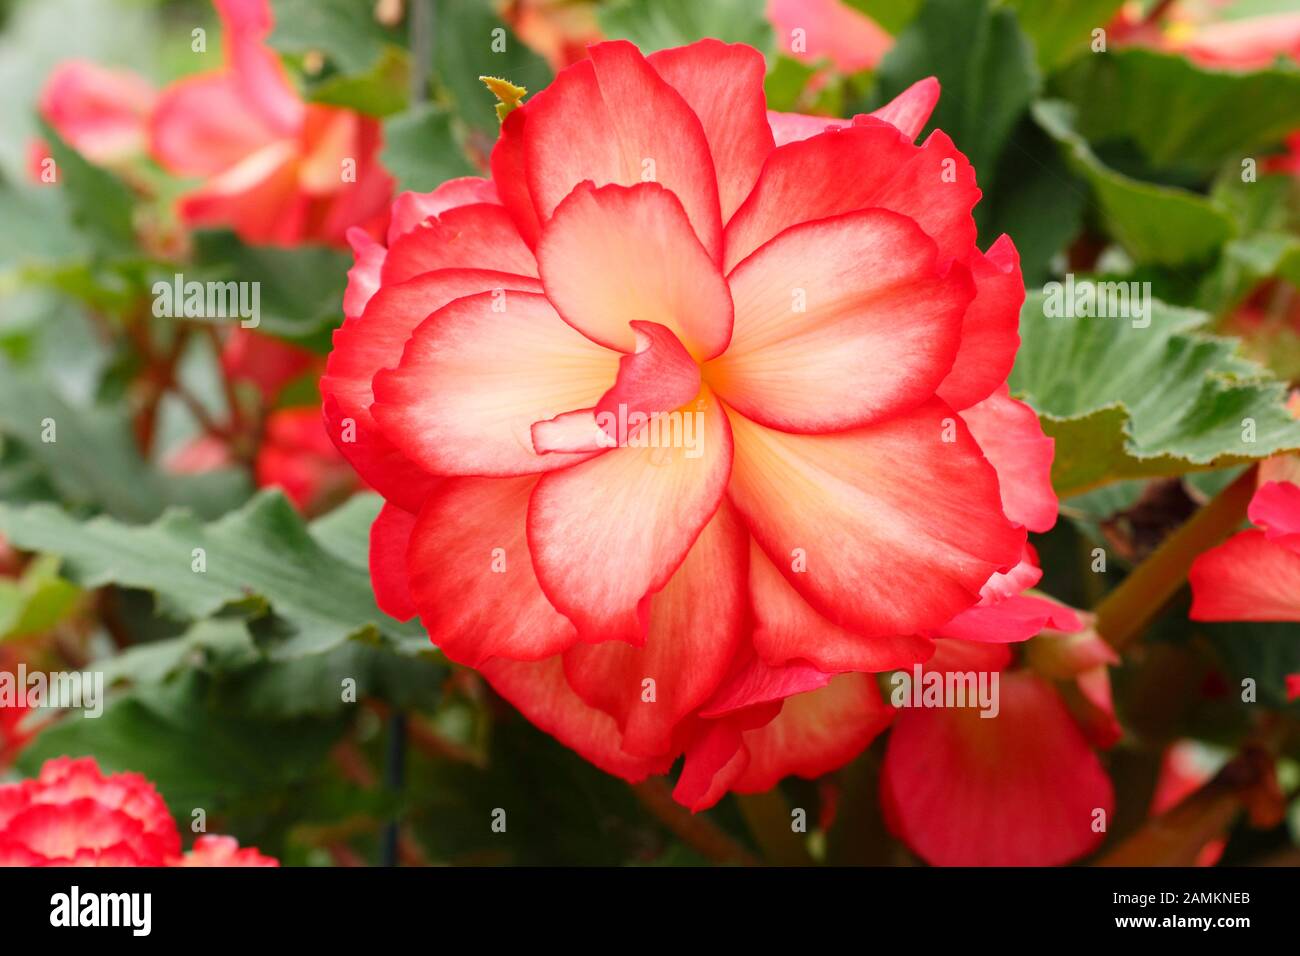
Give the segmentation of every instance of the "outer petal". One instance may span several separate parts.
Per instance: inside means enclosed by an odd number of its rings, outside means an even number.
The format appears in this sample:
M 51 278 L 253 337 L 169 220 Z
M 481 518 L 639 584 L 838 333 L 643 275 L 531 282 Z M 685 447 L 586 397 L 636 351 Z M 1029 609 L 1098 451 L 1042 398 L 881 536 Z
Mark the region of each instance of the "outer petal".
M 530 108 L 513 110 L 502 123 L 500 135 L 490 157 L 491 173 L 502 203 L 528 247 L 535 247 L 541 231 L 541 221 L 530 189 L 528 180 L 524 133 Z
M 1027 405 L 1011 398 L 1004 384 L 995 393 L 978 404 L 964 410 L 961 415 L 985 455 L 997 471 L 1003 511 L 1008 518 L 1036 532 L 1045 532 L 1053 526 L 1057 518 L 1058 500 L 1051 483 L 1051 467 L 1054 455 L 1054 440 L 1045 436 L 1035 412 Z
M 805 659 L 825 672 L 856 671 L 880 672 L 907 667 L 928 659 L 933 652 L 933 642 L 924 637 L 908 634 L 867 638 L 837 626 L 818 614 L 790 584 L 754 542 L 751 549 L 749 589 L 756 624 L 752 638 L 755 649 L 764 661 L 774 665 Z
M 734 659 L 729 673 L 700 711 L 701 718 L 718 718 L 763 705 L 775 705 L 778 709 L 785 698 L 827 686 L 834 676 L 805 663 L 771 666 L 750 650 L 743 650 Z M 760 719 L 755 725 L 766 723 L 766 719 Z
M 1000 684 L 1000 712 L 996 718 L 984 719 L 976 708 L 903 709 L 897 716 L 889 741 L 882 775 L 882 799 L 891 828 L 920 856 L 933 865 L 1037 866 L 1063 864 L 1090 852 L 1105 835 L 1093 830 L 1094 810 L 1112 814 L 1115 797 L 1108 776 L 1052 685 L 1031 673 L 1002 673 Z
M 1019 595 L 969 608 L 933 632 L 933 637 L 995 643 L 1014 643 L 1026 640 L 1049 628 L 1065 631 L 1079 630 L 1084 625 L 1073 610 L 1047 598 L 1030 595 Z
M 912 408 L 931 398 L 950 369 L 959 344 L 963 318 L 975 290 L 964 267 L 938 268 L 934 243 L 909 219 L 885 210 L 871 209 L 794 226 L 742 262 L 729 277 L 736 308 L 735 328 L 728 351 L 707 365 L 705 377 L 727 403 L 760 423 L 787 431 L 820 432 L 857 427 Z
M 779 147 L 794 142 L 807 139 L 831 129 L 838 129 L 853 125 L 851 120 L 823 116 L 773 111 L 767 111 L 769 127 L 773 135 L 775 145 Z
M 1300 486 L 1290 482 L 1270 481 L 1261 484 L 1256 491 L 1248 508 L 1248 516 L 1251 522 L 1263 529 L 1267 539 L 1300 552 Z
M 639 649 L 620 642 L 577 645 L 565 653 L 565 672 L 569 683 L 582 698 L 614 716 L 623 734 L 623 749 L 634 754 L 666 754 L 671 750 L 675 727 L 715 692 L 742 640 L 745 626 L 748 534 L 732 508 L 724 503 L 712 517 L 667 585 L 650 599 L 649 620 L 645 646 Z
M 417 609 L 411 597 L 407 566 L 407 550 L 416 520 L 415 515 L 386 501 L 370 530 L 369 565 L 372 583 L 378 605 L 387 614 L 402 622 L 415 616 Z
M 731 721 L 705 723 L 700 733 L 686 750 L 684 765 L 673 792 L 673 798 L 696 813 L 717 804 L 748 766 L 749 752 L 742 746 L 740 730 Z
M 447 270 L 383 288 L 369 302 L 362 318 L 349 318 L 334 334 L 334 345 L 320 383 L 328 431 L 336 446 L 371 486 L 410 512 L 418 511 L 434 479 L 403 455 L 379 430 L 371 414 L 373 378 L 380 370 L 398 365 L 410 335 L 426 317 L 456 299 L 500 288 L 507 297 L 515 291 L 540 292 L 540 283 L 530 278 L 480 270 Z
M 651 178 L 677 195 L 702 245 L 716 261 L 720 254 L 721 230 L 717 183 L 707 139 L 700 121 L 681 95 L 660 77 L 631 43 L 615 40 L 590 47 L 590 58 L 562 71 L 553 83 L 526 104 L 525 157 L 528 185 L 540 219 L 545 222 L 574 187 L 588 179 L 598 186 L 613 183 L 630 186 Z
M 484 269 L 533 277 L 538 276 L 536 260 L 501 205 L 490 203 L 479 203 L 451 208 L 439 215 L 425 219 L 414 229 L 398 238 L 390 247 L 381 272 L 383 285 L 400 282 L 426 273 L 444 269 Z
M 496 690 L 516 707 L 532 723 L 578 753 L 604 771 L 632 782 L 637 782 L 652 774 L 664 773 L 671 763 L 671 759 L 634 757 L 625 753 L 619 746 L 620 737 L 614 719 L 599 709 L 588 706 L 570 689 L 564 677 L 560 657 L 552 657 L 540 662 L 519 662 L 498 658 L 487 662 L 479 669 Z
M 433 474 L 501 476 L 535 473 L 563 467 L 583 458 L 565 453 L 537 454 L 532 443 L 531 426 L 566 409 L 593 407 L 616 379 L 619 354 L 595 344 L 564 323 L 543 295 L 490 292 L 458 299 L 433 314 L 414 331 L 397 368 L 381 371 L 374 379 L 375 401 L 370 410 L 386 437 L 409 458 Z
M 366 305 L 380 287 L 382 266 L 387 253 L 386 247 L 375 240 L 365 230 L 354 226 L 346 231 L 346 239 L 353 252 L 354 263 L 347 273 L 348 280 L 343 299 L 343 310 L 346 319 L 355 319 L 361 315 Z
M 748 766 L 732 786 L 735 791 L 745 793 L 766 791 L 791 774 L 813 779 L 843 766 L 856 756 L 891 722 L 892 710 L 882 700 L 874 677 L 868 674 L 850 673 L 837 676 L 825 687 L 787 698 L 778 717 L 762 727 L 744 732 L 743 742 L 750 755 Z
M 430 193 L 403 192 L 397 196 L 392 205 L 392 213 L 387 238 L 389 245 L 413 230 L 431 216 L 439 216 L 454 208 L 477 204 L 500 204 L 496 186 L 491 180 L 478 177 L 462 177 L 446 181 Z
M 766 67 L 763 56 L 751 47 L 741 44 L 725 44 L 707 37 L 690 45 L 660 51 L 647 58 L 656 71 L 682 96 L 701 121 L 717 173 L 722 223 L 727 221 L 751 191 L 764 161 L 774 147 L 773 135 L 767 121 L 763 83 Z
M 558 206 L 543 232 L 537 254 L 547 295 L 567 322 L 597 343 L 630 352 L 635 343 L 630 321 L 656 322 L 672 330 L 692 354 L 702 360 L 721 353 L 732 335 L 732 304 L 727 285 L 709 255 L 696 239 L 679 199 L 656 183 L 641 183 L 630 188 L 616 185 L 595 189 L 586 183 L 578 187 Z
M 962 328 L 962 343 L 952 369 L 939 388 L 939 396 L 957 409 L 964 409 L 990 395 L 1010 374 L 1020 342 L 1018 331 L 1019 316 L 1025 293 L 1018 253 L 1008 236 L 1002 235 L 984 255 L 975 251 L 968 262 L 976 289 L 976 296 L 967 311 Z
M 870 116 L 888 123 L 901 131 L 909 140 L 914 141 L 929 120 L 940 97 L 940 83 L 932 76 L 915 82 L 884 106 L 870 113 Z
M 1188 574 L 1194 598 L 1189 615 L 1195 621 L 1300 621 L 1300 555 L 1285 545 L 1269 541 L 1264 532 L 1252 530 L 1236 535 L 1223 544 L 1199 555 Z
M 467 478 L 447 479 L 428 500 L 415 523 L 406 557 L 411 596 L 432 641 L 454 660 L 477 668 L 489 657 L 536 660 L 560 653 L 578 638 L 573 625 L 553 608 L 538 585 L 525 534 L 528 501 L 538 480 L 531 477 L 505 479 Z
M 545 476 L 538 486 L 529 509 L 528 538 L 541 585 L 554 605 L 575 623 L 585 641 L 619 639 L 641 645 L 647 625 L 648 597 L 667 583 L 720 503 L 731 467 L 732 439 L 727 417 L 716 398 L 705 389 L 694 404 L 683 409 L 683 421 L 693 429 L 694 447 L 683 442 L 614 449 L 592 460 Z
M 971 211 L 980 197 L 971 166 L 943 132 L 935 131 L 919 149 L 891 124 L 863 117 L 851 125 L 779 147 L 769 157 L 752 193 L 728 224 L 725 237 L 724 272 L 729 272 L 752 252 L 792 225 L 873 207 L 888 209 L 912 218 L 938 245 L 941 260 L 967 258 L 974 246 L 976 230 Z
M 760 545 L 799 593 L 832 622 L 870 637 L 914 633 L 943 623 L 976 601 L 981 587 L 995 571 L 1008 569 L 1019 560 L 1026 534 L 1002 517 L 995 475 L 970 436 L 947 406 L 936 400 L 887 421 L 870 426 L 828 435 L 793 435 L 769 429 L 732 413 L 736 452 L 730 492 Z M 789 565 L 796 548 L 806 555 L 806 570 L 798 573 Z

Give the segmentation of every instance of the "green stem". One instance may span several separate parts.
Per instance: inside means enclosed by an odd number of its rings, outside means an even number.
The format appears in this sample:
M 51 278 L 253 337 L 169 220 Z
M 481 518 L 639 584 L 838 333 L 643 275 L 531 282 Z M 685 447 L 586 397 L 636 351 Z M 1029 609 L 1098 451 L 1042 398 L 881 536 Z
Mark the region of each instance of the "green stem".
M 801 836 L 792 829 L 792 818 L 790 809 L 779 788 L 774 787 L 765 793 L 737 795 L 737 800 L 742 814 L 767 863 L 780 866 L 812 866 L 814 862 Z
M 1160 611 L 1182 586 L 1196 557 L 1225 540 L 1241 525 L 1255 489 L 1257 468 L 1251 466 L 1171 535 L 1117 587 L 1106 596 L 1095 609 L 1097 630 L 1112 647 L 1121 651 L 1143 632 Z

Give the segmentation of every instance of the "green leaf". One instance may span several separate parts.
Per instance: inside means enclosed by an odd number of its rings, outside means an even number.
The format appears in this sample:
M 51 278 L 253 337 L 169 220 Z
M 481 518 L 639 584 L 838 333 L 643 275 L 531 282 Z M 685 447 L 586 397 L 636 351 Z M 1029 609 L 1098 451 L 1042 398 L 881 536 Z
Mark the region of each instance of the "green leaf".
M 631 40 L 646 54 L 670 47 L 690 44 L 706 36 L 729 42 L 745 43 L 762 51 L 771 51 L 773 43 L 772 31 L 765 15 L 765 0 L 711 0 L 707 4 L 695 0 L 613 0 L 597 9 L 601 31 L 605 36 Z
M 56 166 L 58 189 L 67 206 L 73 223 L 87 234 L 98 250 L 108 253 L 134 248 L 135 238 L 133 223 L 134 204 L 128 188 L 109 172 L 90 163 L 74 150 L 43 120 L 40 128 Z
M 405 52 L 394 47 L 386 47 L 381 57 L 371 69 L 363 73 L 332 75 L 313 85 L 308 92 L 308 99 L 313 102 L 347 108 L 378 117 L 384 117 L 403 111 L 407 106 L 410 81 L 410 62 Z
M 843 0 L 847 6 L 857 9 L 869 16 L 888 32 L 896 35 L 915 17 L 922 4 L 922 0 Z
M 384 147 L 381 153 L 381 162 L 398 181 L 398 190 L 429 192 L 448 179 L 477 174 L 477 170 L 469 163 L 452 130 L 451 115 L 442 108 L 432 104 L 426 104 L 391 118 L 384 123 Z M 490 102 L 485 107 L 485 112 L 496 122 Z M 492 99 L 475 77 L 475 83 L 487 99 Z
M 34 775 L 45 760 L 62 755 L 93 755 L 105 772 L 132 771 L 141 773 L 157 786 L 182 828 L 187 828 L 193 810 L 202 808 L 210 818 L 243 811 L 259 816 L 292 801 L 291 788 L 303 784 L 317 769 L 342 730 L 342 721 L 315 717 L 269 723 L 263 719 L 212 707 L 209 695 L 210 679 L 193 671 L 168 684 L 143 685 L 109 702 L 99 718 L 69 717 L 43 731 L 22 753 L 18 762 L 25 773 Z
M 897 95 L 913 83 L 933 74 L 939 79 L 944 92 L 926 130 L 941 128 L 970 159 L 986 188 L 1006 142 L 1039 88 L 1039 78 L 1031 47 L 1009 9 L 991 9 L 989 0 L 928 0 L 916 18 L 898 37 L 893 49 L 883 59 L 878 70 L 878 98 L 883 102 Z
M 1127 48 L 1081 58 L 1058 77 L 1058 93 L 1078 107 L 1078 131 L 1089 141 L 1132 140 L 1156 168 L 1210 171 L 1226 160 L 1237 163 L 1257 150 L 1275 143 L 1300 126 L 1300 72 L 1292 68 L 1241 72 L 1200 68 L 1181 56 L 1137 48 Z
M 1105 27 L 1123 4 L 1123 0 L 1071 0 L 1067 2 L 1045 2 L 1041 0 L 1005 0 L 1006 5 L 1015 11 L 1021 27 L 1034 43 L 1039 66 L 1045 72 L 1052 71 L 1090 48 L 1093 30 Z
M 123 680 L 138 685 L 163 683 L 184 670 L 231 670 L 262 661 L 263 657 L 249 632 L 246 622 L 238 618 L 228 617 L 197 621 L 180 636 L 130 646 L 120 653 L 96 663 L 96 668 L 103 673 L 105 684 L 111 686 Z
M 328 331 L 342 322 L 342 298 L 346 283 L 346 274 L 352 263 L 350 254 L 337 249 L 318 247 L 302 247 L 287 249 L 246 245 L 227 231 L 202 231 L 195 234 L 195 269 L 186 271 L 185 280 L 256 282 L 261 330 L 328 349 Z M 159 275 L 157 279 L 171 283 L 172 275 Z M 240 321 L 237 317 L 218 321 Z
M 169 506 L 186 505 L 205 515 L 220 514 L 247 497 L 248 479 L 242 471 L 224 469 L 197 475 L 168 475 L 143 460 L 135 450 L 135 444 L 125 412 L 120 407 L 74 406 L 64 399 L 46 379 L 0 360 L 0 434 L 16 441 L 43 469 L 48 479 L 69 503 L 99 508 L 120 519 L 133 522 L 152 520 Z
M 58 574 L 58 560 L 50 556 L 41 556 L 27 566 L 18 580 L 0 578 L 0 641 L 46 632 L 66 617 L 75 607 L 81 591 Z
M 384 57 L 390 45 L 403 46 L 404 39 L 401 31 L 385 27 L 374 19 L 374 4 L 352 0 L 271 0 L 275 24 L 267 44 L 281 52 L 298 55 L 314 52 L 324 55 L 329 63 L 344 73 L 359 74 L 368 72 Z
M 385 501 L 380 495 L 372 493 L 361 493 L 354 495 L 328 513 L 312 521 L 310 525 L 310 534 L 324 550 L 341 560 L 363 570 L 368 570 L 369 537 L 371 528 Z
M 1123 479 L 1177 475 L 1251 461 L 1300 448 L 1300 426 L 1285 409 L 1285 386 L 1267 375 L 1261 367 L 1238 356 L 1235 341 L 1196 333 L 1207 318 L 1204 314 L 1150 300 L 1143 319 L 1062 317 L 1054 303 L 1048 314 L 1052 291 L 1029 294 L 1021 314 L 1022 344 L 1010 380 L 1011 391 L 1036 409 L 1045 432 L 1057 441 L 1051 480 L 1062 498 Z M 1106 287 L 1091 283 L 1099 301 L 1109 298 Z M 1246 419 L 1253 420 L 1253 437 Z M 1061 297 L 1068 302 L 1067 285 Z
M 258 616 L 267 607 L 292 630 L 290 636 L 276 641 L 268 650 L 274 659 L 289 659 L 327 651 L 352 638 L 423 650 L 430 646 L 418 627 L 400 625 L 384 615 L 376 606 L 367 573 L 355 563 L 341 560 L 314 540 L 298 514 L 278 491 L 265 491 L 238 510 L 206 526 L 186 511 L 170 511 L 150 526 L 129 527 L 103 516 L 84 523 L 48 504 L 17 508 L 0 504 L 0 530 L 16 547 L 61 555 L 66 576 L 88 588 L 110 584 L 155 591 L 161 612 L 184 619 L 204 618 L 232 605 Z
M 549 84 L 553 74 L 545 60 L 522 43 L 501 20 L 489 0 L 439 0 L 437 7 L 432 68 L 438 88 L 450 101 L 459 119 L 485 137 L 487 148 L 496 139 L 499 122 L 495 108 L 497 100 L 479 81 L 480 76 L 499 77 L 534 92 Z M 425 161 L 437 161 L 431 155 Z
M 1140 262 L 1174 265 L 1204 261 L 1214 255 L 1234 233 L 1234 225 L 1229 215 L 1212 200 L 1186 190 L 1142 182 L 1123 175 L 1103 165 L 1086 142 L 1073 128 L 1072 108 L 1068 104 L 1057 101 L 1045 101 L 1034 104 L 1033 115 L 1039 125 L 1063 146 L 1069 166 L 1090 185 L 1095 196 L 1103 223 L 1118 241 Z

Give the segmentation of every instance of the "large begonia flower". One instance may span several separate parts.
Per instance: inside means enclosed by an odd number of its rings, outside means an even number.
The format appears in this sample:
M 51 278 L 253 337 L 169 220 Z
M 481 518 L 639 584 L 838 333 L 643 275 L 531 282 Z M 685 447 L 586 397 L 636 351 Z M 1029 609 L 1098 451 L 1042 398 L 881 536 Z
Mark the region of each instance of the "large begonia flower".
M 936 81 L 923 81 L 874 115 L 843 121 L 767 117 L 760 53 L 709 39 L 644 57 L 628 42 L 603 43 L 504 120 L 489 179 L 452 180 L 430 194 L 399 196 L 384 243 L 351 232 L 356 259 L 322 387 L 328 428 L 339 449 L 387 500 L 371 532 L 371 573 L 381 607 L 401 620 L 417 615 L 447 657 L 477 669 L 533 722 L 607 771 L 635 781 L 686 758 L 675 796 L 697 810 L 730 791 L 764 790 L 789 773 L 813 777 L 845 764 L 890 721 L 871 672 L 909 666 L 930 656 L 942 629 L 984 600 L 1023 589 L 1026 531 L 1051 526 L 1056 504 L 1045 478 L 1052 452 L 1031 411 L 1005 394 L 1024 291 L 1014 247 L 1005 236 L 981 253 L 971 212 L 980 195 L 970 164 L 941 131 L 914 145 L 939 94 Z
M 200 187 L 181 198 L 178 212 L 188 225 L 231 227 L 247 242 L 285 246 L 310 241 L 341 244 L 348 228 L 359 226 L 381 233 L 392 191 L 392 181 L 377 160 L 382 135 L 378 121 L 349 110 L 303 102 L 290 83 L 274 53 L 263 43 L 273 24 L 268 0 L 214 0 L 223 26 L 226 66 L 217 72 L 184 79 L 163 90 L 150 121 L 150 145 L 154 158 L 172 174 L 206 180 Z
M 47 761 L 36 778 L 0 787 L 0 866 L 171 866 L 180 865 L 225 866 L 278 865 L 253 849 L 240 851 L 232 837 L 200 837 L 191 853 L 182 856 L 179 833 L 164 801 L 150 782 L 137 773 L 103 774 L 93 759 L 60 757 Z

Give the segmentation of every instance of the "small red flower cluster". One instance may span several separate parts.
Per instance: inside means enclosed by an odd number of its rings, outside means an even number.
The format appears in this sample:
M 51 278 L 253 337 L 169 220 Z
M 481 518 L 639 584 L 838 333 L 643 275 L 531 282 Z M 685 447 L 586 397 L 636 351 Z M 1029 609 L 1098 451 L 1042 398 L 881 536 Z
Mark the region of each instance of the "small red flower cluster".
M 46 761 L 37 778 L 0 787 L 0 866 L 279 866 L 278 861 L 262 854 L 255 848 L 242 848 L 229 836 L 199 836 L 190 852 L 182 853 L 179 831 L 158 791 L 139 773 L 102 774 L 94 759 L 61 757 Z

